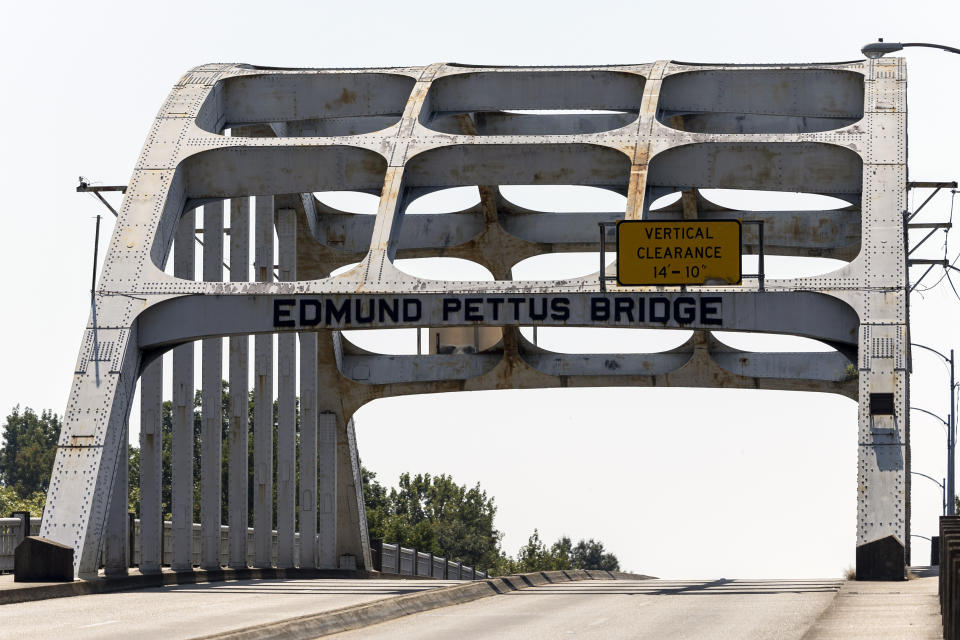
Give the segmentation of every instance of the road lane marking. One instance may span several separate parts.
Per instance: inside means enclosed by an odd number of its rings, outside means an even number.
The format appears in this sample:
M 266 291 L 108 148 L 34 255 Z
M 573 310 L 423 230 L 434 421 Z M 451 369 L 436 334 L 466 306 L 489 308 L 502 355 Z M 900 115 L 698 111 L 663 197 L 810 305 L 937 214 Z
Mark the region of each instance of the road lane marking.
M 119 622 L 116 620 L 107 621 L 94 623 L 79 626 L 78 628 L 88 628 L 107 625 L 112 624 Z

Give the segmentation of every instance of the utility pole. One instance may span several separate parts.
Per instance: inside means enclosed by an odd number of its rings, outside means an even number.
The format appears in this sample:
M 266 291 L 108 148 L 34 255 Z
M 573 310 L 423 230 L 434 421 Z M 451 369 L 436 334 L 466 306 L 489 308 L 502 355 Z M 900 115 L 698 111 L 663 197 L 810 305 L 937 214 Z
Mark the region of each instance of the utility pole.
M 955 367 L 954 350 L 951 348 L 949 361 L 950 367 L 950 410 L 948 432 L 948 437 L 947 486 L 947 501 L 948 499 L 947 511 L 948 515 L 952 516 L 956 515 L 955 480 L 955 455 L 956 433 L 955 390 Z
M 92 276 L 91 287 L 91 306 L 95 316 L 95 293 L 97 269 L 99 239 L 101 218 L 100 213 L 96 217 L 95 240 L 94 247 Z
M 947 468 L 946 475 L 947 515 L 956 515 L 955 490 L 955 455 L 956 433 L 956 420 L 955 391 L 956 387 L 955 372 L 955 361 L 954 350 L 951 348 L 949 358 L 944 354 L 930 347 L 917 343 L 910 343 L 914 347 L 918 347 L 936 354 L 949 364 L 950 370 L 949 402 L 950 412 L 946 421 L 940 418 L 947 428 Z M 939 416 L 923 409 L 919 410 L 939 418 Z

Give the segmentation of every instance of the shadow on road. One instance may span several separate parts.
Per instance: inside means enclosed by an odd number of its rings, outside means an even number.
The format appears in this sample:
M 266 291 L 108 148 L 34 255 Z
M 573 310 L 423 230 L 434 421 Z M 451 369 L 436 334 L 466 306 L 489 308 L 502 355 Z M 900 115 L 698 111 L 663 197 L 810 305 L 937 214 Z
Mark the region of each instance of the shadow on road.
M 560 595 L 564 594 L 615 595 L 762 595 L 766 594 L 834 592 L 840 590 L 843 580 L 733 580 L 722 578 L 711 581 L 672 581 L 664 580 L 576 582 L 562 585 L 547 585 L 515 592 L 514 595 Z

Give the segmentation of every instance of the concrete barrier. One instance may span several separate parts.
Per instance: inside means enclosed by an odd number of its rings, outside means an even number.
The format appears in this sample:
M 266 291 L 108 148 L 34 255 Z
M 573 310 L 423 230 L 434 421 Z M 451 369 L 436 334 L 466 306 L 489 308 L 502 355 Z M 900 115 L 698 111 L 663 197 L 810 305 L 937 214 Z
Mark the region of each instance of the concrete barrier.
M 72 548 L 52 540 L 36 536 L 27 536 L 15 549 L 14 577 L 15 582 L 68 582 L 74 580 L 73 563 L 74 552 Z
M 650 579 L 650 576 L 601 571 L 570 570 L 531 573 L 492 578 L 380 600 L 373 602 L 267 624 L 206 636 L 196 640 L 306 640 L 381 623 L 401 617 L 452 605 L 461 604 L 487 597 L 542 585 L 592 579 Z

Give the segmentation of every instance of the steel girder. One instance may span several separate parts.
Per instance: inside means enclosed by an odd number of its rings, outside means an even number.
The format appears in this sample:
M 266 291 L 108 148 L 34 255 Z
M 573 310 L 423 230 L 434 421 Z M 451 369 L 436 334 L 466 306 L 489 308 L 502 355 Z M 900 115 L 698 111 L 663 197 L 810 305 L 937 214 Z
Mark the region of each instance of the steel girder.
M 902 570 L 909 525 L 906 280 L 901 218 L 906 192 L 905 69 L 902 59 L 882 59 L 836 64 L 706 66 L 675 62 L 584 68 L 471 67 L 453 64 L 362 70 L 281 69 L 225 64 L 197 66 L 175 85 L 152 126 L 129 184 L 100 278 L 75 372 L 42 525 L 42 535 L 73 547 L 78 573 L 90 576 L 96 569 L 134 385 L 144 367 L 164 351 L 198 339 L 289 332 L 316 335 L 318 425 L 317 447 L 335 446 L 336 495 L 314 496 L 318 504 L 335 500 L 336 550 L 370 566 L 351 415 L 367 401 L 385 396 L 458 390 L 574 386 L 687 386 L 809 390 L 841 393 L 860 402 L 858 573 L 890 577 Z M 596 222 L 644 218 L 737 218 L 765 220 L 767 254 L 841 258 L 847 265 L 818 277 L 747 280 L 736 286 L 600 288 L 597 273 L 561 280 L 513 282 L 509 271 L 520 260 L 545 253 L 596 250 Z M 227 199 L 239 203 L 271 197 L 277 221 L 295 219 L 295 247 L 281 248 L 281 265 L 295 253 L 295 281 L 196 281 L 163 273 L 181 217 L 199 207 Z M 521 338 L 518 325 L 693 328 L 691 340 L 665 354 L 551 354 Z M 367 353 L 341 338 L 341 328 L 503 326 L 500 342 L 477 353 L 394 356 Z M 514 184 L 583 184 L 626 195 L 625 211 L 569 214 L 531 211 L 508 201 L 497 187 Z M 729 211 L 698 192 L 712 188 L 801 191 L 838 197 L 850 206 L 828 211 Z M 820 339 L 836 351 L 817 354 L 745 353 L 724 346 L 710 335 L 710 329 L 784 333 Z M 426 280 L 405 273 L 394 264 L 398 257 L 456 256 L 490 269 L 494 282 Z M 460 185 L 479 185 L 481 203 L 465 211 L 405 217 L 406 205 L 424 194 Z M 379 194 L 379 212 L 371 217 L 334 210 L 311 194 L 335 189 Z M 676 190 L 684 195 L 676 205 L 650 211 L 653 199 Z M 333 270 L 354 261 L 359 265 L 334 277 Z M 747 250 L 756 250 L 757 237 L 747 232 Z

